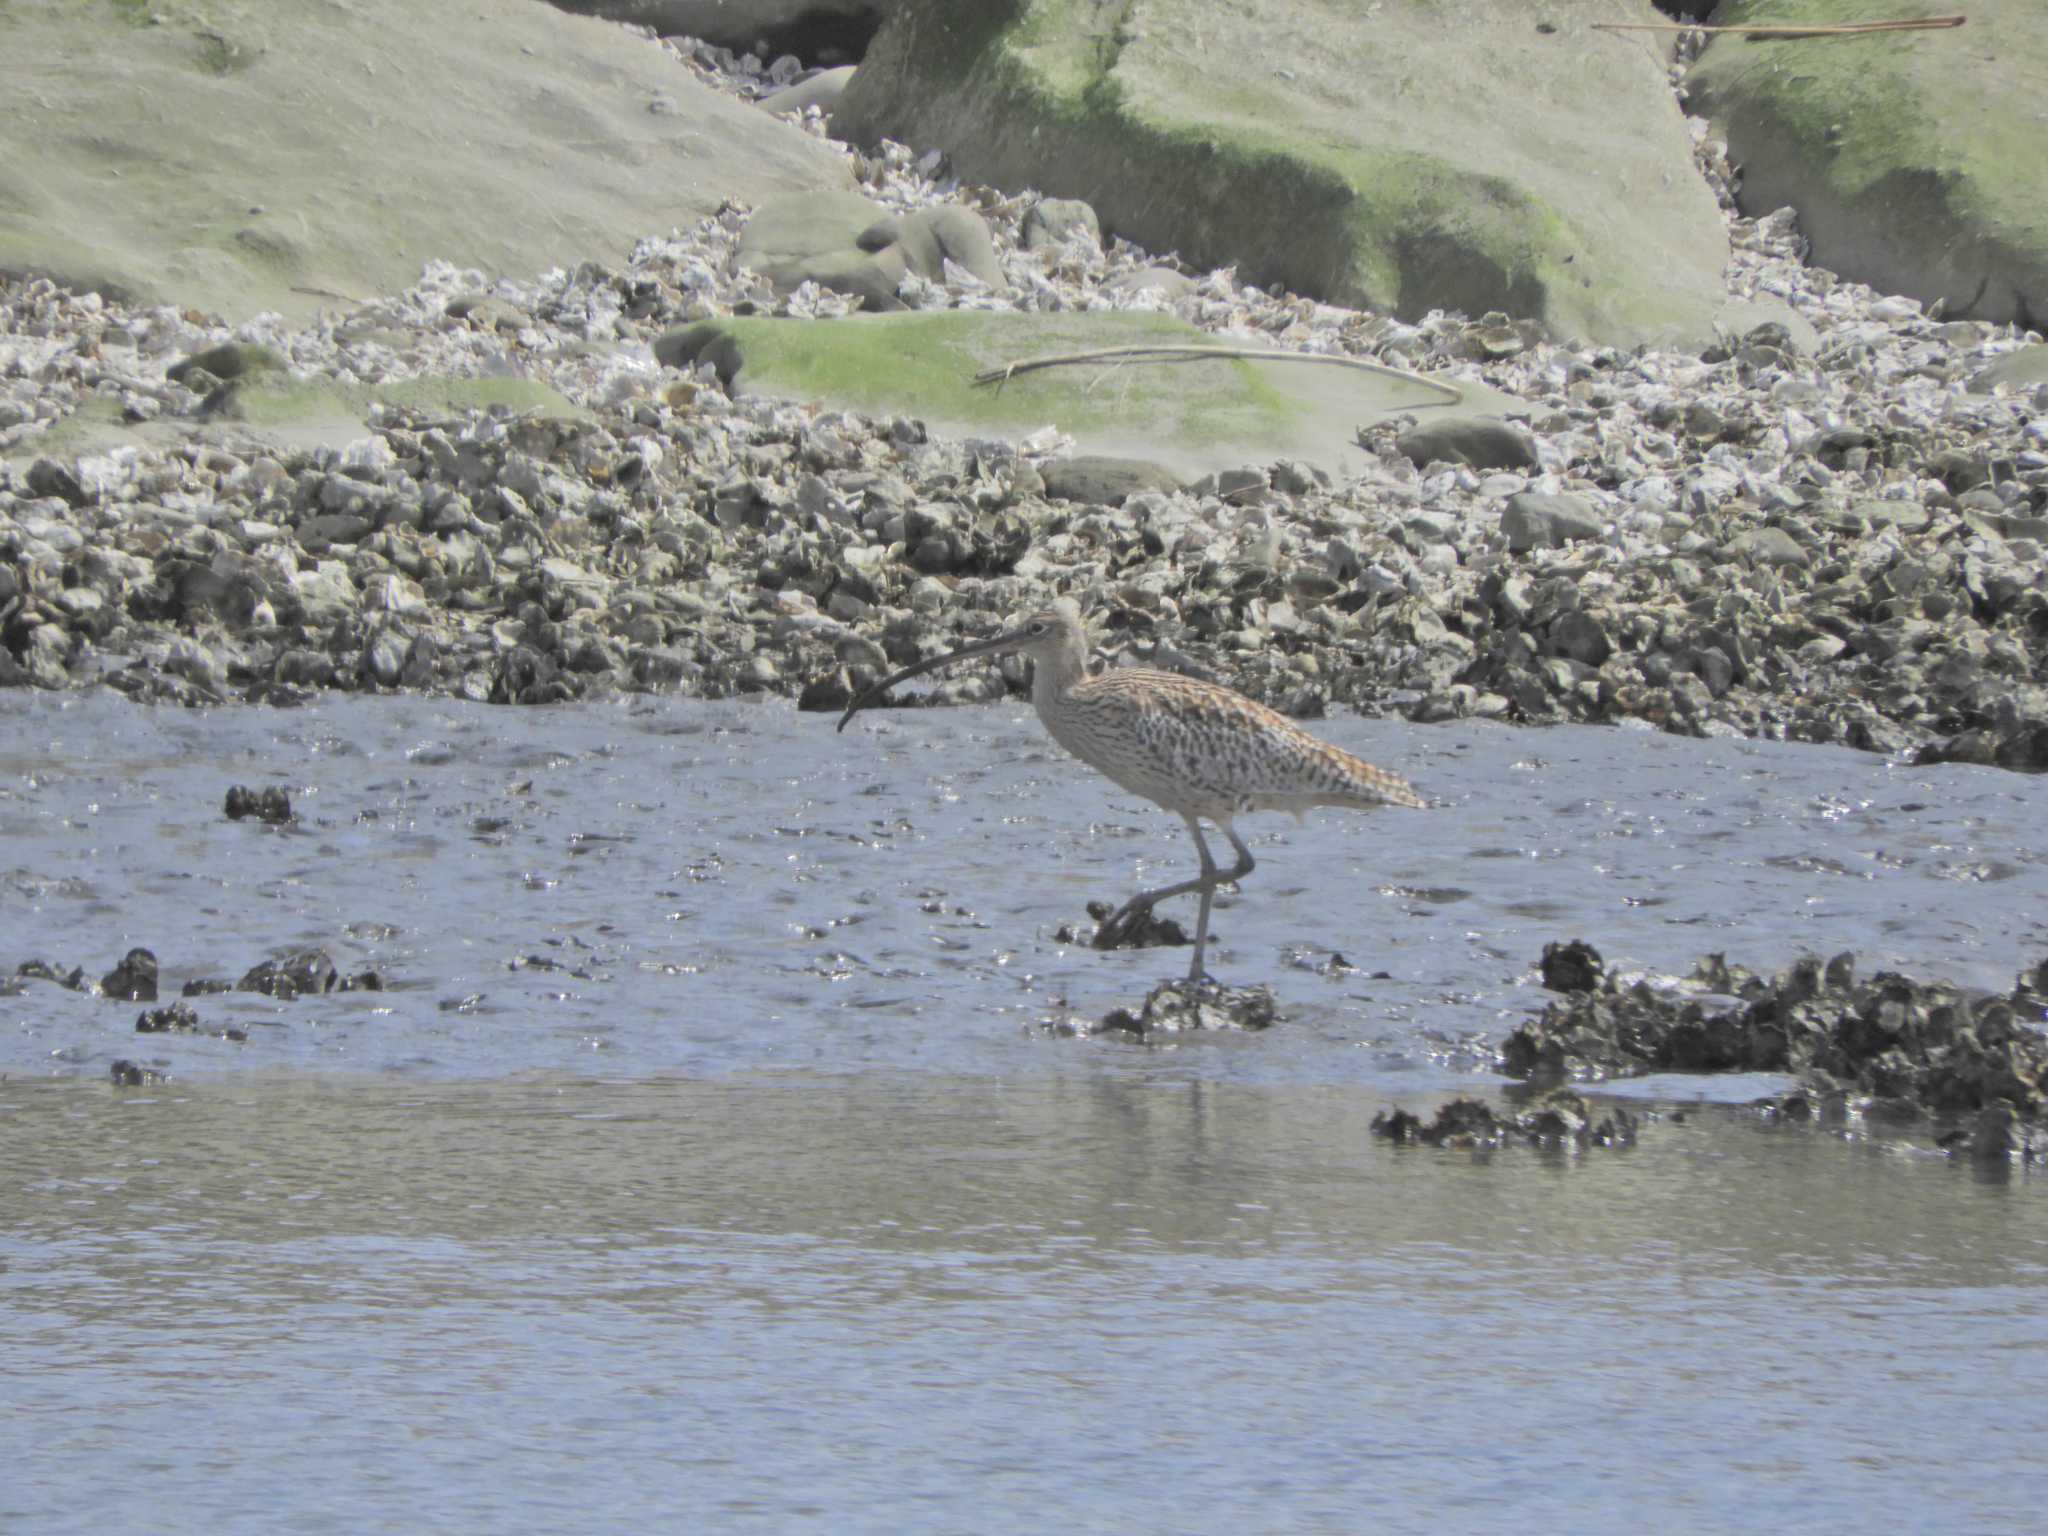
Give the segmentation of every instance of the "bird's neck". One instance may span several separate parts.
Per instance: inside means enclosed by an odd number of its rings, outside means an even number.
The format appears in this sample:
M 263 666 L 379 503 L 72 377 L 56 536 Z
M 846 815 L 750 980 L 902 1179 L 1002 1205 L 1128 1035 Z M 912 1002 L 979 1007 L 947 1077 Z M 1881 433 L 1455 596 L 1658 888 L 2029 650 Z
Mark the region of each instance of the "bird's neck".
M 1057 653 L 1035 661 L 1032 695 L 1034 705 L 1041 715 L 1087 675 L 1087 659 L 1085 643 L 1062 647 Z

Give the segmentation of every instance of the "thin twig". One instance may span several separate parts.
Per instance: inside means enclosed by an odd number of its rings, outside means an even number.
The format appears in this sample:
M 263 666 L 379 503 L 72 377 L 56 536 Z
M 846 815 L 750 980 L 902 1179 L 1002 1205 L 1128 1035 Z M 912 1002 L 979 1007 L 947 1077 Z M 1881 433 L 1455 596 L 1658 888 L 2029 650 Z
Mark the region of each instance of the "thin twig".
M 1708 26 L 1679 23 L 1591 23 L 1594 30 L 1631 31 L 1695 31 L 1711 34 L 1737 34 L 1749 37 L 1780 38 L 1802 38 L 1858 35 L 1891 32 L 1950 29 L 1964 25 L 1967 17 L 1959 14 L 1919 19 L 1898 19 L 1848 23 L 1809 25 L 1740 25 Z
M 1463 404 L 1464 396 L 1456 387 L 1401 369 L 1345 355 L 1315 354 L 1253 348 L 1236 348 L 1189 345 L 1162 345 L 1154 346 L 1132 346 L 1042 357 L 1014 362 L 974 375 L 974 384 L 1005 384 L 1013 375 L 1040 369 L 1116 358 L 1149 361 L 1211 359 L 1320 364 L 1352 368 L 1419 385 L 1443 394 L 1449 404 Z

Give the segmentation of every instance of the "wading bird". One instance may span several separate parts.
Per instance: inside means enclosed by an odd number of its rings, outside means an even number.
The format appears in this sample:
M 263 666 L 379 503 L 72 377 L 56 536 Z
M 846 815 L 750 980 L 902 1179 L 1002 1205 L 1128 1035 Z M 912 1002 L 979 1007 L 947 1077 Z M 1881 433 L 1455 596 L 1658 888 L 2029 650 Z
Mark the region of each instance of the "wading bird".
M 1188 982 L 1200 985 L 1213 895 L 1220 883 L 1240 881 L 1254 869 L 1254 857 L 1233 827 L 1234 817 L 1257 810 L 1285 810 L 1299 816 L 1316 806 L 1427 808 L 1410 783 L 1314 737 L 1284 716 L 1224 686 L 1150 668 L 1114 668 L 1090 677 L 1088 645 L 1077 605 L 1060 599 L 993 637 L 903 669 L 857 694 L 841 717 L 838 728 L 897 683 L 963 659 L 992 654 L 1020 653 L 1034 662 L 1033 704 L 1046 729 L 1063 748 L 1122 787 L 1183 817 L 1196 844 L 1201 870 L 1196 878 L 1134 895 L 1102 925 L 1095 942 L 1109 948 L 1161 900 L 1198 891 L 1201 903 Z M 1236 851 L 1236 863 L 1220 871 L 1202 834 L 1202 819 L 1215 823 Z

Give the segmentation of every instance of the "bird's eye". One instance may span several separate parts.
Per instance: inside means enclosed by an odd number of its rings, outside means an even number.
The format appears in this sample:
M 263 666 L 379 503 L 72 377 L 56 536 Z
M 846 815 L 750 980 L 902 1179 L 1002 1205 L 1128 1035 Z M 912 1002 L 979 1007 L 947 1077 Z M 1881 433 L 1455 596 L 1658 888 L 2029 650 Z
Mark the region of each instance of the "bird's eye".
M 1035 636 L 1043 635 L 1046 631 L 1047 627 L 1044 621 L 1034 621 L 1028 627 L 1028 633 Z

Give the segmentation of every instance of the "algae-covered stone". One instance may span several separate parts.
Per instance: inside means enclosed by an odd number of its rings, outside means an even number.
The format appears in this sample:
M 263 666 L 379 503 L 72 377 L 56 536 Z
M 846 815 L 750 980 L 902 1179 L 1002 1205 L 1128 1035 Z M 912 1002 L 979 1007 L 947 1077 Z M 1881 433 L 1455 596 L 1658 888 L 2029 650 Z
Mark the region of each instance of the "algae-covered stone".
M 1435 307 L 1541 317 L 1560 333 L 1622 343 L 1711 337 L 1728 245 L 1712 196 L 1692 168 L 1690 140 L 1653 42 L 1590 29 L 1591 22 L 1656 18 L 1648 4 L 1553 0 L 1540 16 L 1488 0 L 1392 0 L 1369 9 L 1311 0 L 1220 7 L 1211 0 L 1154 0 L 1137 15 L 1067 0 L 905 0 L 885 23 L 834 114 L 834 132 L 865 143 L 888 137 L 946 151 L 960 175 L 1087 200 L 1120 236 L 1209 265 L 1235 264 L 1249 280 L 1414 318 Z
M 623 256 L 637 236 L 712 215 L 726 199 L 848 185 L 844 163 L 799 129 L 695 83 L 661 51 L 620 28 L 531 3 L 491 6 L 490 13 L 400 0 L 277 0 L 256 4 L 131 6 L 61 0 L 8 0 L 0 6 L 0 102 L 34 106 L 10 113 L 0 165 L 0 270 L 41 272 L 113 295 L 210 310 L 238 320 L 268 310 L 294 317 L 406 287 L 432 259 L 517 277 L 611 252 Z M 649 112 L 657 95 L 672 100 L 674 111 Z
M 1182 482 L 1169 468 L 1148 460 L 1096 455 L 1086 455 L 1047 463 L 1040 468 L 1047 497 L 1096 505 L 1120 505 L 1132 495 L 1149 490 L 1171 491 L 1180 489 Z
M 886 312 L 906 308 L 897 291 L 907 272 L 938 282 L 949 260 L 992 289 L 1001 291 L 1007 286 L 986 223 L 971 210 L 958 206 L 924 209 L 900 217 L 856 192 L 823 192 L 775 200 L 755 211 L 739 243 L 739 260 L 786 294 L 806 281 L 859 298 L 867 310 Z
M 1039 313 L 957 310 L 849 317 L 828 322 L 742 316 L 676 328 L 655 341 L 655 357 L 670 367 L 710 361 L 730 388 L 824 402 L 872 415 L 911 417 L 959 437 L 1026 436 L 1050 425 L 1073 438 L 1080 452 L 1160 461 L 1180 476 L 1292 456 L 1334 472 L 1357 468 L 1366 458 L 1356 439 L 1360 429 L 1397 414 L 1423 415 L 1449 408 L 1445 387 L 1359 368 L 1289 360 L 1289 355 L 1192 357 L 1162 349 L 1217 346 L 1217 340 L 1170 316 L 1147 313 Z M 1521 407 L 1515 399 L 1462 382 L 1455 389 L 1461 409 L 1500 412 Z M 979 383 L 977 377 L 1048 357 L 1067 361 Z
M 289 360 L 275 349 L 258 343 L 230 342 L 213 347 L 182 360 L 167 370 L 168 377 L 175 382 L 185 382 L 201 371 L 220 382 L 233 381 L 258 372 L 284 372 L 289 370 Z
M 1754 216 L 1790 204 L 1812 244 L 1812 259 L 1847 278 L 1944 306 L 1948 315 L 2036 325 L 2048 310 L 2048 157 L 2043 157 L 2042 80 L 2048 72 L 2048 32 L 2039 0 L 1978 0 L 1964 28 L 1814 40 L 1772 40 L 1717 34 L 1687 78 L 1693 107 L 1716 123 L 1742 173 L 1740 206 Z M 1835 0 L 1731 0 L 1714 13 L 1717 25 L 1830 23 L 1863 18 L 1865 9 Z

